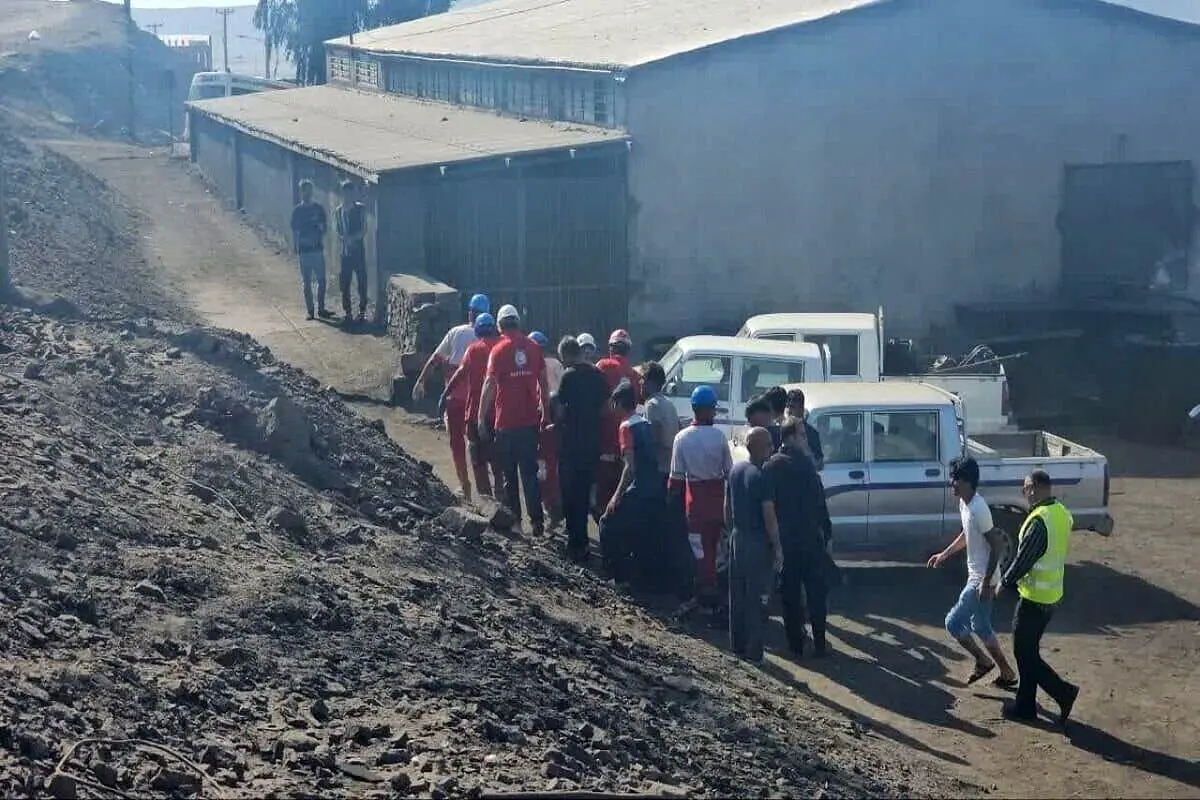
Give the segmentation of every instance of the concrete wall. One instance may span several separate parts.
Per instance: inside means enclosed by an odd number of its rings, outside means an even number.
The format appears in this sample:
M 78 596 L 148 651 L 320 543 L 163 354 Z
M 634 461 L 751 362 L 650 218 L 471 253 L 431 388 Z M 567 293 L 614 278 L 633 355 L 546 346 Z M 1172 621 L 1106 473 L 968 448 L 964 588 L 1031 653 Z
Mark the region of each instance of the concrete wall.
M 884 304 L 892 335 L 922 336 L 932 325 L 949 324 L 952 304 L 1054 288 L 1058 279 L 1059 240 L 1054 226 L 1064 162 L 1111 161 L 1121 149 L 1126 160 L 1200 159 L 1200 112 L 1195 75 L 1200 75 L 1200 32 L 1118 10 L 1099 10 L 1068 0 L 898 0 L 774 35 L 745 40 L 635 71 L 628 79 L 628 127 L 635 141 L 629 165 L 632 205 L 631 326 L 643 337 L 654 333 L 685 334 L 707 325 L 735 325 L 751 313 L 790 310 L 870 310 Z
M 242 208 L 260 224 L 284 241 L 290 241 L 290 223 L 291 211 L 296 201 L 295 181 L 291 175 L 291 152 L 276 144 L 239 133 L 241 139 L 238 150 L 242 172 Z
M 237 189 L 237 176 L 234 143 L 236 132 L 225 126 L 221 125 L 202 115 L 193 113 L 190 118 L 189 127 L 191 148 L 190 157 L 208 181 L 219 191 L 222 196 L 231 202 L 235 200 Z

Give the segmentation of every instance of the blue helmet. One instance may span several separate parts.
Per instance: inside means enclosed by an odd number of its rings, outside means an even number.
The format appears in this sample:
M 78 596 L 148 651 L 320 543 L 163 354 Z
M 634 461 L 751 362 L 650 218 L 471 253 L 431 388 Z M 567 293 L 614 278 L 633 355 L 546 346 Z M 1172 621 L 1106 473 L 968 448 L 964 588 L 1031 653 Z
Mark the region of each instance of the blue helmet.
M 493 333 L 496 328 L 496 322 L 493 316 L 489 313 L 484 312 L 479 314 L 474 321 L 474 331 L 477 337 L 481 337 L 489 333 Z
M 470 299 L 468 305 L 468 309 L 478 314 L 482 314 L 490 312 L 490 300 L 485 294 L 475 294 Z
M 714 390 L 710 387 L 706 385 L 702 385 L 693 390 L 690 399 L 692 408 L 715 408 L 718 404 L 718 399 Z
M 549 347 L 549 341 L 547 336 L 541 331 L 535 331 L 529 334 L 528 338 L 537 343 L 540 347 L 544 349 Z

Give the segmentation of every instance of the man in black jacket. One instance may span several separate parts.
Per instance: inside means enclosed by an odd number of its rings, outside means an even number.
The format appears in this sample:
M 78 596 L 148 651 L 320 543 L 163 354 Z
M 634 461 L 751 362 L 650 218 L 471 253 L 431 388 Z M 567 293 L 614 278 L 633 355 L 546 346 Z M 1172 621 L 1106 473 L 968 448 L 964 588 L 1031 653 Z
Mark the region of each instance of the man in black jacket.
M 784 557 L 783 562 L 781 594 L 785 627 L 790 649 L 797 655 L 802 655 L 807 635 L 805 628 L 806 605 L 812 629 L 813 655 L 820 657 L 826 654 L 827 545 L 831 531 L 830 521 L 820 478 L 804 444 L 805 424 L 801 418 L 790 417 L 782 425 L 782 447 L 766 464 L 764 471 L 775 505 Z
M 602 413 L 609 399 L 609 394 L 604 376 L 594 365 L 584 360 L 578 340 L 566 336 L 559 345 L 559 357 L 565 368 L 553 404 L 556 429 L 558 433 L 558 463 L 559 481 L 569 556 L 576 561 L 586 561 L 588 552 L 588 518 L 600 449 L 600 427 Z

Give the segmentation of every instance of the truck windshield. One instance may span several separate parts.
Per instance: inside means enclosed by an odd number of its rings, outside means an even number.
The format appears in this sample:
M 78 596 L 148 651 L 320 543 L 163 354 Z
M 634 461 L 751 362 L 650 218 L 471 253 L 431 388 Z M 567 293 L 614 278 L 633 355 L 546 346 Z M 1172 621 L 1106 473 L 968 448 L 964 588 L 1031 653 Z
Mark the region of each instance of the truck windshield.
M 672 372 L 678 364 L 682 355 L 682 349 L 677 345 L 673 345 L 662 357 L 659 362 L 663 369 L 666 376 L 670 377 Z

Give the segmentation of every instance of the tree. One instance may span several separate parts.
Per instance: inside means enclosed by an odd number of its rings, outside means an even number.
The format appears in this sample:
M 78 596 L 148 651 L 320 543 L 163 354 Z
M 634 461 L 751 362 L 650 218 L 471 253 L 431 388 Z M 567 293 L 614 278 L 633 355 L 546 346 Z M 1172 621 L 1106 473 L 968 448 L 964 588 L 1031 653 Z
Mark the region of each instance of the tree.
M 451 0 L 258 0 L 253 23 L 263 34 L 267 51 L 286 52 L 296 66 L 296 82 L 302 85 L 325 83 L 325 41 L 359 31 L 403 22 L 448 10 Z

